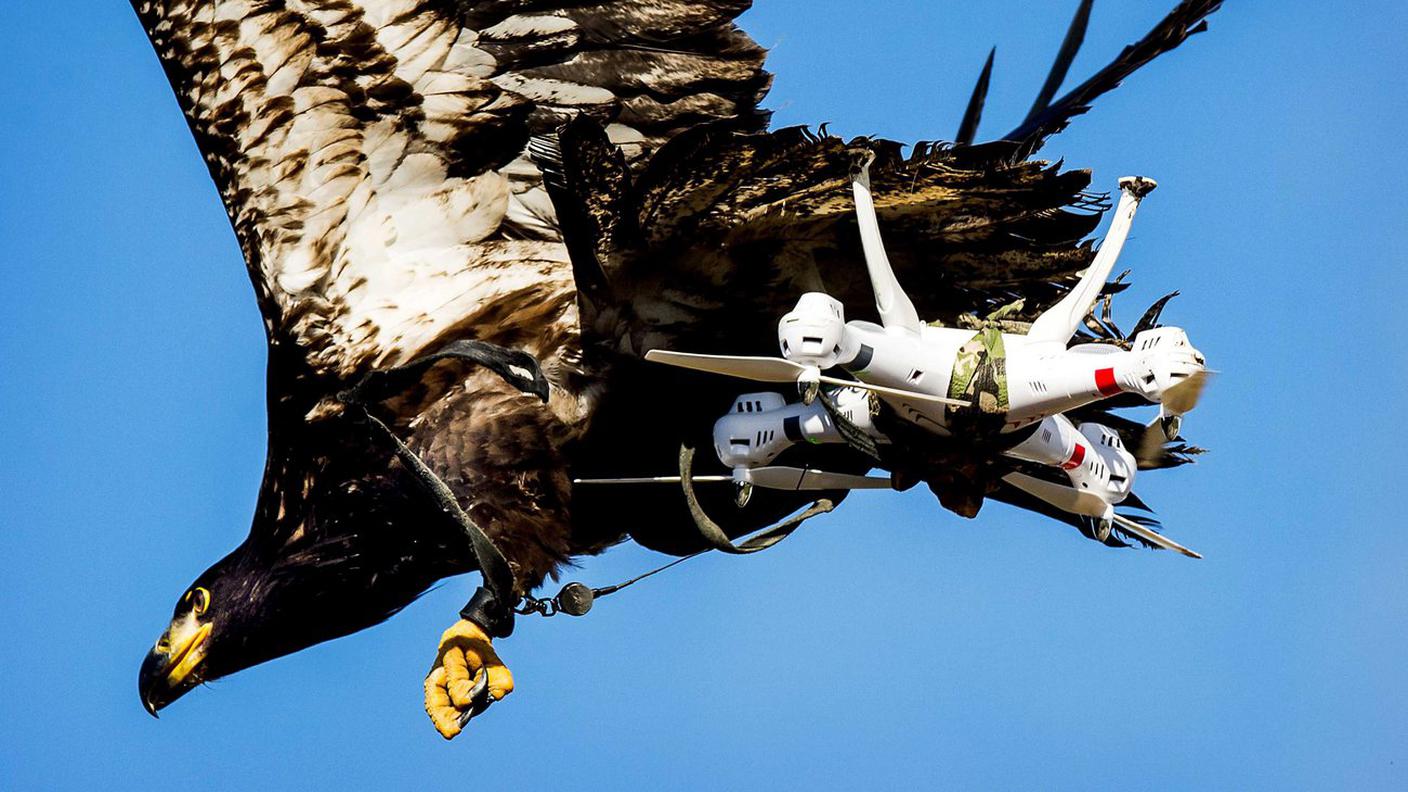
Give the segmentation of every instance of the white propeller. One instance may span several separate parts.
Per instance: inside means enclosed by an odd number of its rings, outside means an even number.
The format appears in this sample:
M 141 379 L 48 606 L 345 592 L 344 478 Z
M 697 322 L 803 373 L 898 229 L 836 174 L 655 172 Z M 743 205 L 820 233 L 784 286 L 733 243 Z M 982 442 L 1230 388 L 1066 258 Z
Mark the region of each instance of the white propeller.
M 1212 377 L 1212 372 L 1204 370 L 1194 373 L 1181 382 L 1169 388 L 1162 394 L 1159 416 L 1147 426 L 1135 454 L 1139 462 L 1152 462 L 1159 458 L 1166 443 L 1177 440 L 1181 432 L 1182 416 L 1196 407 L 1208 383 Z
M 680 476 L 658 476 L 656 477 L 627 477 L 592 479 L 573 479 L 573 484 L 588 485 L 627 485 L 650 484 L 678 484 L 682 481 Z M 696 483 L 711 483 L 734 482 L 733 476 L 716 475 L 706 475 L 704 476 L 694 476 L 690 479 Z
M 892 489 L 891 478 L 826 472 L 811 469 L 780 466 L 768 466 L 744 470 L 747 480 L 757 486 L 772 489 L 798 491 L 823 490 Z
M 1083 491 L 1018 472 L 1013 472 L 1004 476 L 1003 480 L 1017 488 L 1065 512 L 1099 519 L 1104 516 L 1109 507 L 1108 503 L 1093 493 Z
M 892 485 L 890 478 L 826 472 L 812 469 L 781 466 L 766 466 L 755 468 L 740 468 L 741 477 L 722 475 L 692 476 L 693 483 L 712 483 L 733 482 L 741 484 L 750 484 L 768 489 L 798 491 L 875 489 L 891 489 Z M 600 485 L 641 484 L 678 484 L 682 479 L 678 476 L 590 479 L 574 479 L 573 484 Z
M 657 350 L 651 350 L 644 356 L 650 361 L 682 368 L 730 376 L 759 382 L 780 383 L 797 383 L 818 382 L 838 386 L 856 388 L 911 401 L 924 401 L 962 407 L 969 406 L 969 402 L 922 393 L 821 375 L 816 368 L 782 358 L 710 355 Z
M 1079 491 L 1072 488 L 1017 472 L 1012 472 L 1002 478 L 1005 482 L 1063 511 L 1096 519 L 1109 519 L 1125 531 L 1151 544 L 1178 552 L 1193 558 L 1202 558 L 1201 555 L 1150 529 L 1113 512 L 1110 505 L 1093 493 Z
M 1211 373 L 1205 370 L 1200 370 L 1190 375 L 1181 382 L 1170 387 L 1164 391 L 1161 397 L 1161 404 L 1165 413 L 1176 415 L 1182 415 L 1191 411 L 1196 407 L 1207 384 L 1211 377 Z
M 1202 559 L 1201 555 L 1152 530 L 1118 514 L 1114 514 L 1111 519 L 1125 531 L 1159 547 L 1176 551 L 1186 556 L 1197 559 Z

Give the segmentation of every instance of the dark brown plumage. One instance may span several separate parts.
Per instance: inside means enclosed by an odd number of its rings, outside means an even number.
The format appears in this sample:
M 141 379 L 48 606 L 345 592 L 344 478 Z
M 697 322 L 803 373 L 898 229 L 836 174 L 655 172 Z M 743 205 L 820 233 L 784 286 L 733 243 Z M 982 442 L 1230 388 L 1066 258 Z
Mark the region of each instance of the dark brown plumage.
M 1042 140 L 1138 66 L 1181 42 L 1218 3 L 1184 2 L 1140 47 L 1023 126 L 1019 139 L 973 147 L 919 143 L 907 157 L 890 141 L 838 139 L 797 129 L 764 132 L 768 114 L 757 107 L 769 84 L 761 49 L 732 24 L 747 0 L 616 2 L 421 0 L 134 0 L 229 211 L 264 315 L 269 345 L 269 462 L 249 539 L 196 580 L 143 670 L 143 699 L 154 711 L 193 685 L 382 621 L 441 578 L 474 566 L 459 530 L 432 507 L 377 434 L 336 396 L 371 371 L 402 365 L 462 339 L 476 339 L 533 354 L 553 388 L 545 404 L 483 369 L 441 362 L 372 407 L 445 482 L 510 560 L 518 593 L 528 593 L 573 556 L 594 553 L 628 537 L 674 553 L 698 549 L 680 493 L 658 489 L 608 495 L 571 488 L 571 476 L 638 474 L 670 467 L 680 442 L 701 435 L 738 388 L 735 384 L 645 365 L 639 355 L 658 346 L 738 353 L 767 351 L 773 323 L 804 288 L 824 287 L 851 306 L 869 304 L 847 186 L 850 170 L 866 150 L 879 154 L 872 171 L 878 208 L 896 268 L 924 315 L 958 323 L 1023 295 L 1028 316 L 1058 298 L 1068 277 L 1086 267 L 1103 200 L 1086 192 L 1090 175 L 1024 159 Z M 728 495 L 705 495 L 707 505 L 734 534 L 762 526 L 802 505 L 796 495 L 761 492 L 747 511 L 727 508 Z M 169 639 L 204 626 L 191 673 L 169 689 L 160 683 L 173 658 Z

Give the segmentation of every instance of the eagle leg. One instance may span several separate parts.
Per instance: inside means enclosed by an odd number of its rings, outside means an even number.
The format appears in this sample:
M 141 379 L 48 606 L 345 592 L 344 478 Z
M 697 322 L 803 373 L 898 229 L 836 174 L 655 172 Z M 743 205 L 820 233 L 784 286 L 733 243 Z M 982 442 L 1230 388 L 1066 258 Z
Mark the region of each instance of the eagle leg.
M 501 550 L 465 513 L 456 494 L 423 458 L 367 408 L 370 403 L 386 401 L 412 389 L 426 387 L 427 371 L 442 360 L 461 360 L 486 367 L 518 391 L 535 395 L 547 403 L 550 389 L 538 363 L 531 355 L 479 341 L 460 340 L 402 366 L 371 372 L 352 388 L 339 394 L 342 403 L 362 407 L 370 424 L 379 428 L 395 447 L 402 463 L 417 475 L 419 482 L 445 512 L 460 523 L 485 582 L 461 613 L 461 619 L 442 634 L 433 665 L 424 682 L 424 707 L 435 728 L 446 740 L 457 736 L 470 719 L 514 690 L 512 675 L 496 654 L 490 634 L 505 637 L 512 633 L 513 613 L 509 599 L 513 591 L 513 573 Z
M 462 618 L 442 634 L 434 665 L 425 680 L 425 709 L 437 731 L 447 740 L 457 737 L 469 719 L 514 690 L 513 676 L 494 650 L 491 639 L 480 626 Z

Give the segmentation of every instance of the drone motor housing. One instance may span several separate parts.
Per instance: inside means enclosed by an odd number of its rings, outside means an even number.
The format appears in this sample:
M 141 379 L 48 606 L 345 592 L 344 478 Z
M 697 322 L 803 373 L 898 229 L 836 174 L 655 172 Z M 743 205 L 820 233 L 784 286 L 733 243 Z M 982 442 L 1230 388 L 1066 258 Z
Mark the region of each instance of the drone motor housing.
M 844 441 L 833 419 L 820 402 L 788 404 L 781 394 L 773 392 L 741 394 L 734 402 L 729 412 L 715 422 L 713 434 L 715 449 L 721 463 L 730 468 L 753 468 L 768 465 L 786 450 L 800 443 L 839 443 Z M 883 437 L 873 426 L 867 393 L 853 388 L 843 388 L 830 393 L 835 407 L 853 426 L 877 440 Z
M 1202 354 L 1192 346 L 1185 330 L 1177 327 L 1160 327 L 1139 332 L 1131 341 L 1131 352 L 1139 357 L 1138 367 L 1140 376 L 1136 378 L 1135 383 L 1141 393 L 1153 401 L 1162 401 L 1162 394 L 1190 377 L 1205 370 L 1205 360 Z
M 1137 465 L 1133 454 L 1125 447 L 1119 434 L 1105 425 L 1093 422 L 1086 422 L 1079 425 L 1079 431 L 1089 441 L 1099 460 L 1094 479 L 1088 482 L 1103 489 L 1103 498 L 1112 504 L 1118 504 L 1127 499 L 1132 489 Z
M 854 349 L 847 355 L 846 326 L 842 302 L 822 292 L 810 292 L 802 295 L 794 309 L 782 317 L 778 325 L 778 340 L 783 356 L 789 360 L 825 370 L 854 357 Z
M 783 396 L 775 392 L 745 393 L 736 398 L 728 413 L 716 421 L 713 432 L 715 450 L 721 462 L 729 468 L 752 467 L 767 464 L 793 443 L 788 437 L 782 412 L 787 405 Z
M 1088 422 L 1077 426 L 1063 415 L 1047 417 L 1027 440 L 1006 452 L 1011 457 L 1047 466 L 1058 467 L 1066 473 L 1073 489 L 1096 495 L 1107 504 L 1119 504 L 1127 498 L 1132 488 L 1136 465 L 1133 455 L 1124 445 L 1118 434 L 1104 425 Z

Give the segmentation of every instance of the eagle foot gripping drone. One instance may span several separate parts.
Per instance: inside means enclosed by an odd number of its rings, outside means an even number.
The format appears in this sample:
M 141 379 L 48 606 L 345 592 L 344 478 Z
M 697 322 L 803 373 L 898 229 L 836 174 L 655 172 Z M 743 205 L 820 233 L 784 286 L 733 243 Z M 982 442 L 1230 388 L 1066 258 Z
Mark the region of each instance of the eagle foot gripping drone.
M 764 383 L 796 385 L 800 399 L 790 403 L 778 392 L 744 393 L 713 426 L 714 449 L 732 475 L 692 477 L 694 482 L 727 481 L 736 484 L 741 507 L 754 486 L 798 492 L 893 488 L 896 478 L 848 474 L 770 464 L 785 450 L 799 444 L 847 443 L 861 451 L 891 447 L 897 441 L 877 427 L 871 402 L 919 431 L 903 433 L 905 442 L 966 440 L 996 448 L 1010 470 L 1000 480 L 1058 510 L 1090 520 L 1094 538 L 1104 541 L 1115 528 L 1148 544 L 1200 558 L 1195 552 L 1114 511 L 1130 495 L 1138 463 L 1179 437 L 1183 415 L 1195 407 L 1209 375 L 1203 357 L 1180 327 L 1154 327 L 1137 332 L 1126 348 L 1104 343 L 1068 344 L 1096 303 L 1126 240 L 1139 202 L 1157 186 L 1153 180 L 1136 176 L 1120 179 L 1121 195 L 1106 240 L 1074 288 L 1035 320 L 1026 334 L 1002 332 L 993 320 L 977 331 L 924 324 L 896 278 L 884 249 L 870 188 L 868 159 L 853 173 L 853 190 L 864 256 L 881 324 L 846 319 L 842 302 L 823 292 L 806 292 L 777 325 L 781 357 L 747 357 L 652 350 L 645 358 L 658 363 Z M 1118 432 L 1100 423 L 1075 421 L 1064 413 L 1122 394 L 1132 394 L 1161 408 L 1136 450 L 1127 449 Z M 680 483 L 680 476 L 577 480 L 584 484 Z

